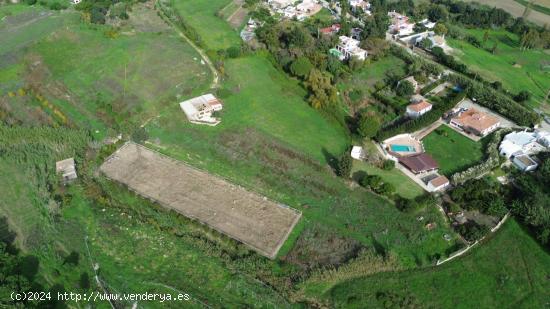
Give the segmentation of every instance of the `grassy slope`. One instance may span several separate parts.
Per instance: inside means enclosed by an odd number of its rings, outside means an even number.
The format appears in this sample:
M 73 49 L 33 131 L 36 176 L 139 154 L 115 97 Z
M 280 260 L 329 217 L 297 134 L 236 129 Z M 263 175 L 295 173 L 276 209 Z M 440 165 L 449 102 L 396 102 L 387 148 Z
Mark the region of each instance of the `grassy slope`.
M 535 107 L 539 107 L 548 89 L 548 81 L 550 78 L 550 68 L 543 70 L 540 65 L 544 62 L 550 62 L 550 54 L 542 50 L 535 50 L 521 51 L 519 48 L 519 38 L 514 34 L 501 30 L 489 30 L 490 35 L 488 41 L 484 44 L 485 48 L 491 49 L 496 41 L 498 48 L 497 55 L 483 49 L 477 48 L 468 43 L 451 39 L 448 40 L 450 46 L 459 50 L 457 56 L 475 71 L 490 80 L 497 80 L 502 82 L 504 88 L 516 93 L 522 90 L 526 90 L 530 92 L 533 97 L 528 103 Z M 485 30 L 479 29 L 471 29 L 467 31 L 482 41 Z M 516 62 L 520 66 L 513 66 Z M 544 108 L 549 109 L 546 105 Z
M 80 24 L 78 14 L 65 12 L 44 18 L 37 18 L 33 23 L 22 23 L 16 28 L 10 26 L 3 30 L 6 35 L 1 35 L 0 53 L 15 54 L 19 57 L 18 61 L 0 68 L 0 80 L 10 78 L 12 92 L 25 79 L 23 63 L 41 61 L 53 79 L 39 80 L 40 91 L 78 126 L 100 131 L 101 136 L 105 136 L 108 125 L 100 115 L 106 111 L 98 109 L 98 97 L 113 105 L 113 112 L 107 116 L 116 118 L 124 112 L 129 112 L 137 122 L 156 114 L 167 102 L 171 102 L 177 96 L 187 95 L 195 89 L 200 89 L 207 85 L 211 77 L 210 71 L 200 63 L 198 54 L 172 31 L 157 33 L 138 32 L 133 35 L 120 35 L 110 40 L 104 33 L 108 28 L 91 29 Z M 71 101 L 64 96 L 52 96 L 50 93 L 53 80 L 57 83 L 57 90 L 61 89 L 71 96 Z M 116 119 L 124 125 L 129 119 Z M 24 46 L 32 46 L 31 50 L 23 50 Z
M 179 12 L 186 22 L 188 22 L 200 35 L 208 49 L 217 50 L 240 45 L 240 39 L 237 32 L 231 28 L 229 24 L 224 20 L 216 16 L 216 13 L 226 6 L 231 0 L 211 0 L 207 1 L 185 0 L 172 1 L 172 6 Z
M 375 295 L 378 291 L 399 291 L 412 293 L 424 305 L 439 308 L 496 308 L 500 307 L 513 308 L 543 308 L 550 298 L 550 282 L 547 278 L 550 274 L 550 257 L 531 236 L 526 233 L 516 221 L 510 219 L 494 237 L 465 256 L 438 267 L 394 273 L 383 273 L 341 284 L 325 296 L 333 300 L 335 307 L 359 308 L 366 303 L 377 303 Z
M 482 141 L 476 142 L 458 133 L 447 126 L 443 125 L 431 133 L 422 140 L 425 149 L 440 165 L 440 172 L 445 175 L 449 176 L 456 172 L 463 170 L 479 162 L 483 157 L 483 145 Z M 442 135 L 446 132 L 447 136 Z

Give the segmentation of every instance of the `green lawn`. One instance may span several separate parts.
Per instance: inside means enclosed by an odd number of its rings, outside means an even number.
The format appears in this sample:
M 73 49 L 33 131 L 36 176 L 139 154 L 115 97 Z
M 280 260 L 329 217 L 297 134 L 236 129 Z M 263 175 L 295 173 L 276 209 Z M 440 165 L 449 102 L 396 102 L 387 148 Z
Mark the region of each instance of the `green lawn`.
M 215 15 L 233 0 L 211 0 L 207 1 L 187 0 L 173 0 L 171 5 L 180 13 L 184 20 L 198 32 L 208 49 L 213 50 L 225 49 L 232 46 L 238 46 L 242 43 L 238 32 L 231 27 L 225 20 Z
M 483 147 L 483 141 L 476 142 L 464 136 L 445 125 L 442 125 L 423 139 L 422 141 L 426 152 L 430 154 L 440 165 L 439 172 L 445 175 L 449 176 L 455 173 L 463 170 L 477 163 L 482 160 L 484 154 Z
M 513 219 L 508 222 L 490 239 L 474 249 L 465 256 L 456 259 L 441 266 L 394 273 L 382 273 L 340 284 L 324 295 L 335 308 L 363 308 L 365 304 L 370 304 L 374 307 L 382 306 L 375 295 L 380 292 L 390 292 L 415 298 L 422 307 L 437 308 L 545 308 L 550 298 L 550 255 Z
M 369 175 L 377 175 L 382 177 L 383 181 L 391 184 L 395 186 L 397 194 L 403 197 L 408 198 L 414 198 L 423 194 L 424 192 L 422 188 L 399 170 L 395 168 L 389 171 L 383 170 L 379 168 L 373 166 L 368 163 L 354 160 L 353 165 L 353 173 L 359 172 L 361 171 L 365 172 Z
M 504 88 L 516 93 L 522 90 L 526 90 L 530 92 L 533 98 L 528 103 L 534 107 L 541 107 L 548 112 L 550 112 L 550 102 L 543 106 L 540 105 L 549 90 L 548 85 L 550 78 L 550 51 L 537 49 L 533 50 L 521 51 L 519 47 L 519 39 L 517 35 L 503 30 L 489 30 L 489 39 L 484 45 L 485 48 L 490 49 L 497 43 L 497 53 L 493 54 L 489 51 L 474 46 L 466 42 L 448 38 L 449 45 L 457 50 L 453 53 L 474 71 L 490 81 L 501 81 Z M 472 34 L 482 42 L 485 30 L 481 29 L 468 29 L 468 33 Z

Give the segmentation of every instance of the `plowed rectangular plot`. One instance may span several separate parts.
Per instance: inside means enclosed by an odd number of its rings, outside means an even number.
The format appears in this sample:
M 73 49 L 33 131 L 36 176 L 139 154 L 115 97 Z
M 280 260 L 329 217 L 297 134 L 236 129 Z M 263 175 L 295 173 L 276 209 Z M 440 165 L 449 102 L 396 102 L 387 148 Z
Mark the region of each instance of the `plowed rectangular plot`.
M 249 246 L 256 251 L 270 258 L 274 258 L 278 251 L 301 216 L 300 212 L 270 200 L 257 194 L 246 190 L 225 180 L 189 166 L 182 162 L 173 159 L 134 143 L 127 143 L 118 150 L 103 163 L 100 169 L 107 177 L 125 184 L 131 189 L 141 195 L 154 200 L 164 207 L 172 209 L 190 218 L 196 219 L 229 236 Z

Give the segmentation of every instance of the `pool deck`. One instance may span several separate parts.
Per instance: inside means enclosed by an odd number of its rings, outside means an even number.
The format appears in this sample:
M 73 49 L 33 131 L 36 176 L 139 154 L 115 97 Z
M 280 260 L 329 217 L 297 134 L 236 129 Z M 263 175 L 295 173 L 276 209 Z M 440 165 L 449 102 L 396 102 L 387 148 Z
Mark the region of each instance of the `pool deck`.
M 401 134 L 390 138 L 384 141 L 384 145 L 389 148 L 387 151 L 398 156 L 409 156 L 417 154 L 423 152 L 423 146 L 421 142 L 410 135 L 406 134 Z M 406 146 L 414 147 L 415 151 L 395 151 L 391 149 L 391 145 Z

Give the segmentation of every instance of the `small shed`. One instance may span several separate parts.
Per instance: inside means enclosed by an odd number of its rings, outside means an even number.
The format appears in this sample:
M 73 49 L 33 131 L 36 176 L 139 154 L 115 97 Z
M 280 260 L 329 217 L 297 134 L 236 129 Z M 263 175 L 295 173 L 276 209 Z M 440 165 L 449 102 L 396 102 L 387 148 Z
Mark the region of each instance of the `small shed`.
M 62 175 L 64 183 L 67 183 L 77 179 L 77 175 L 76 170 L 74 158 L 69 158 L 64 160 L 56 162 L 56 173 Z
M 363 160 L 364 156 L 363 148 L 359 146 L 353 146 L 352 150 L 351 151 L 351 157 L 354 159 L 359 160 Z

